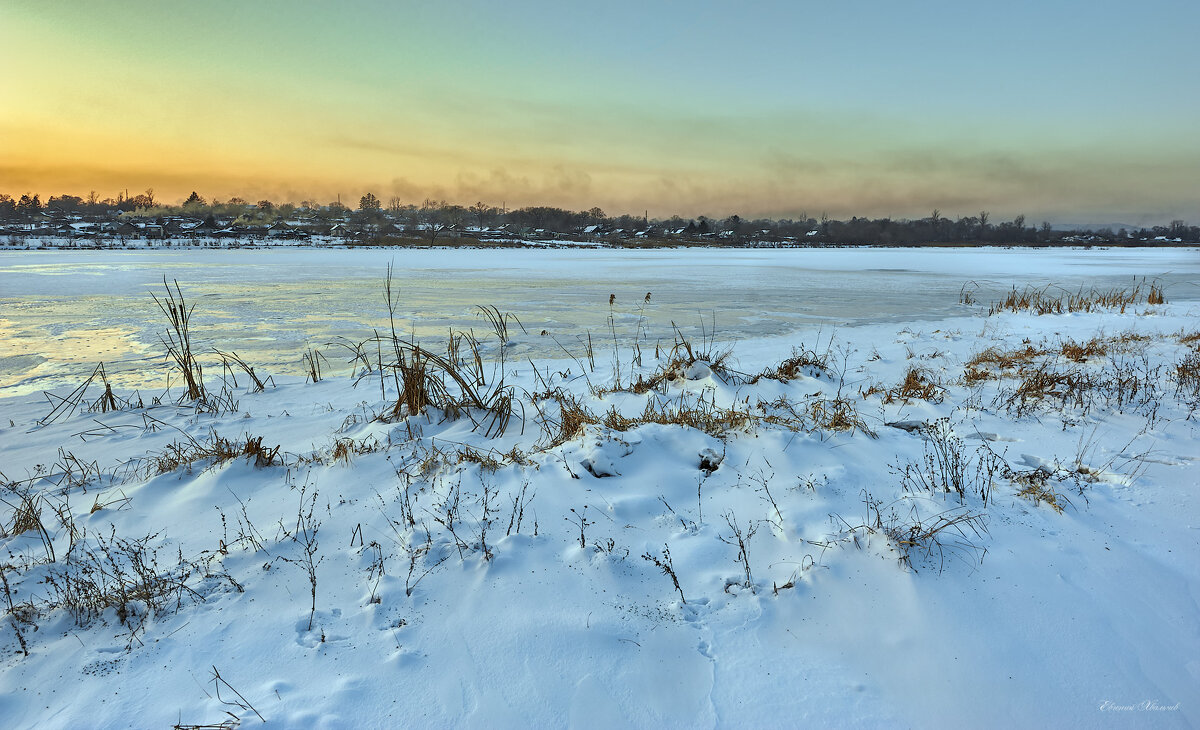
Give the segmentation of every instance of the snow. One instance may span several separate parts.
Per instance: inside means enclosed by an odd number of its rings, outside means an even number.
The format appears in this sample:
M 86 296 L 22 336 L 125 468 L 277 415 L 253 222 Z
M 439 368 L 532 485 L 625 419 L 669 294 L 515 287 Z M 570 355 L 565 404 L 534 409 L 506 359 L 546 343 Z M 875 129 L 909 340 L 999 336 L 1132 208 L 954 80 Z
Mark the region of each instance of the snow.
M 643 365 L 632 364 L 638 319 L 615 318 L 621 383 L 668 368 L 670 375 L 648 392 L 615 391 L 614 352 L 597 347 L 594 370 L 572 341 L 572 356 L 505 357 L 506 382 L 521 405 L 502 436 L 438 411 L 381 421 L 396 393 L 376 372 L 326 377 L 317 383 L 280 373 L 267 391 L 252 394 L 239 376 L 235 409 L 207 414 L 170 396 L 136 409 L 85 411 L 41 425 L 50 407 L 38 392 L 0 398 L 0 451 L 5 479 L 44 499 L 42 514 L 56 562 L 35 530 L 0 538 L 13 604 L 34 601 L 36 614 L 0 618 L 0 708 L 7 727 L 166 727 L 229 720 L 269 727 L 496 727 L 961 726 L 1188 727 L 1200 724 L 1194 689 L 1200 681 L 1200 529 L 1196 396 L 1173 380 L 1174 367 L 1197 348 L 1183 337 L 1200 329 L 1200 301 L 1182 285 L 1166 305 L 1063 315 L 987 314 L 986 304 L 831 329 L 814 325 L 709 344 L 692 338 L 695 357 L 672 366 L 642 340 Z M 151 535 L 161 573 L 183 559 L 197 568 L 181 598 L 155 613 L 139 600 L 86 619 L 52 606 L 47 577 L 65 569 L 72 536 L 52 508 L 68 505 L 79 547 Z M 1041 404 L 1020 415 L 1001 406 L 1016 377 L 963 383 L 964 362 L 989 347 L 1015 349 L 1029 344 L 1047 351 L 1040 362 L 1097 375 L 1122 366 L 1142 378 L 1140 398 Z M 1014 472 L 1043 471 L 1064 510 L 1019 496 L 1017 482 L 998 476 L 989 497 L 914 489 L 903 468 L 922 465 L 933 444 L 956 444 L 973 466 L 989 452 Z M 618 431 L 597 423 L 550 447 L 560 407 L 546 392 L 568 392 L 597 417 L 671 411 L 751 414 L 722 432 L 654 421 Z M 257 466 L 245 457 L 157 472 L 152 462 L 173 444 L 208 443 L 213 432 L 239 442 L 252 435 L 281 450 L 283 465 Z M 1020 262 L 999 254 L 922 256 L 875 252 L 870 266 L 1014 281 Z M 1188 265 L 1189 261 L 1061 252 L 1051 259 L 1060 276 L 1085 280 Z M 886 529 L 945 517 L 973 517 L 901 561 L 903 546 Z M 568 267 L 585 257 L 601 281 L 621 263 L 583 252 L 505 252 L 515 267 Z M 945 386 L 941 400 L 886 396 L 914 366 Z M 805 415 L 842 398 L 863 420 L 855 430 L 813 427 Z M 1057 353 L 1060 343 L 1100 337 L 1110 353 L 1075 365 Z M 800 366 L 791 380 L 749 377 L 804 352 L 828 364 Z M 486 336 L 482 354 L 493 359 L 539 339 L 531 326 L 509 348 Z M 304 561 L 303 527 L 315 532 L 316 610 Z M 804 266 L 842 271 L 848 257 L 814 255 Z M 45 260 L 6 258 L 4 278 Z M 679 263 L 629 254 L 651 270 Z M 617 315 L 637 315 L 632 297 L 619 300 Z M 0 528 L 13 526 L 14 512 L 0 504 Z M 294 252 L 327 264 L 326 252 Z M 339 441 L 361 453 L 337 457 Z

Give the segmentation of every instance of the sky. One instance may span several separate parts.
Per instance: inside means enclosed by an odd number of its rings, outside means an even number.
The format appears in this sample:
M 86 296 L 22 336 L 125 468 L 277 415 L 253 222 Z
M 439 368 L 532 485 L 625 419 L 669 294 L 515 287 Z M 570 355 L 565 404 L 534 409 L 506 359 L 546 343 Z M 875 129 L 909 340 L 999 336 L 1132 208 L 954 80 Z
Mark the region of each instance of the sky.
M 1200 59 L 1194 48 L 1200 5 L 1193 0 L 1020 0 L 979 2 L 963 0 L 867 0 L 752 2 L 690 0 L 360 2 L 0 0 L 0 192 L 113 196 L 153 188 L 159 201 L 179 202 L 194 190 L 207 197 L 355 203 L 364 192 L 417 204 L 425 198 L 508 206 L 543 205 L 667 216 L 927 216 L 935 208 L 951 218 L 988 210 L 995 222 L 1023 214 L 1031 221 L 1148 224 L 1200 219 Z

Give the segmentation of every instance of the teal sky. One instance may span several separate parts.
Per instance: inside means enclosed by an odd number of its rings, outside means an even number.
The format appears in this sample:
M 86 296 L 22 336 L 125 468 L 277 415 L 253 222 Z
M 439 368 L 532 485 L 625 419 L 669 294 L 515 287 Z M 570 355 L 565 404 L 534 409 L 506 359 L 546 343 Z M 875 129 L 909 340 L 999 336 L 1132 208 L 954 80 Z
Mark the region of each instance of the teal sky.
M 208 197 L 355 199 L 365 191 L 415 202 L 428 196 L 464 203 L 544 204 L 668 215 L 927 215 L 934 207 L 951 216 L 990 210 L 996 220 L 1024 213 L 1034 220 L 1141 223 L 1200 219 L 1199 62 L 1194 46 L 1200 3 L 1190 2 L 824 2 L 548 2 L 521 0 L 506 3 L 96 2 L 4 0 L 0 8 L 0 99 L 0 191 L 111 195 L 153 186 L 161 200 L 179 200 L 194 188 Z

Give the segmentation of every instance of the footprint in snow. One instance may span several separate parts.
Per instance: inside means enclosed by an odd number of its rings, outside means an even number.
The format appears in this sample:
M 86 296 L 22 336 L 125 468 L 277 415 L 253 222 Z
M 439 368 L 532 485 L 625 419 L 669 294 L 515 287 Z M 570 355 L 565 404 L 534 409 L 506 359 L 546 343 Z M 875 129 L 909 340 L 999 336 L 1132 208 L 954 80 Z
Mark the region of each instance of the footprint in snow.
M 318 611 L 312 616 L 311 629 L 309 617 L 305 616 L 296 622 L 295 629 L 297 634 L 296 643 L 307 648 L 315 648 L 324 643 L 334 643 L 348 640 L 348 636 L 332 633 L 326 630 L 325 625 L 341 618 L 342 613 L 341 609 L 334 609 L 330 612 Z
M 702 620 L 709 610 L 709 599 L 705 597 L 701 597 L 680 605 L 680 611 L 685 622 L 692 624 L 700 624 Z

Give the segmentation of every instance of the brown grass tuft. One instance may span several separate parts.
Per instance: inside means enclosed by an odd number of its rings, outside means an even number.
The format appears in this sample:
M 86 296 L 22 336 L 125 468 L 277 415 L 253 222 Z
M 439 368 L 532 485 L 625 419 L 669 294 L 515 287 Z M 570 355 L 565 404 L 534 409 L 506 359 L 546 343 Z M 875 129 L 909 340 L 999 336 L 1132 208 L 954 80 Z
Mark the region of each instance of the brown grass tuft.
M 1193 403 L 1200 403 L 1200 352 L 1193 351 L 1186 354 L 1176 365 L 1173 375 L 1176 382 L 1176 389 L 1177 395 Z
M 995 347 L 991 347 L 975 354 L 964 364 L 964 381 L 968 385 L 1000 377 L 1004 371 L 1022 367 L 1047 354 L 1046 350 L 1037 348 L 1027 341 L 1022 348 L 1011 350 L 1005 350 Z
M 1062 355 L 1073 362 L 1082 363 L 1091 358 L 1107 355 L 1108 345 L 1098 336 L 1085 343 L 1077 343 L 1069 339 L 1062 342 L 1061 347 Z
M 601 423 L 607 428 L 616 431 L 624 432 L 639 425 L 640 421 L 636 419 L 627 418 L 623 416 L 613 406 L 604 416 Z
M 1058 290 L 1062 293 L 1051 293 L 1051 286 L 1039 288 L 1029 287 L 1019 291 L 1014 287 L 1003 300 L 991 303 L 989 316 L 1005 311 L 1020 312 L 1032 312 L 1039 315 L 1095 311 L 1102 308 L 1115 309 L 1123 313 L 1127 307 L 1144 301 L 1150 305 L 1160 305 L 1166 302 L 1163 288 L 1156 282 L 1145 285 L 1144 281 L 1128 289 L 1090 290 L 1080 289 L 1074 293 Z
M 907 401 L 914 398 L 936 403 L 941 402 L 945 394 L 945 388 L 932 380 L 932 374 L 928 371 L 916 368 L 909 368 L 904 379 L 900 384 L 885 395 L 885 403 L 891 403 L 897 400 Z
M 150 471 L 155 475 L 173 472 L 181 468 L 190 468 L 195 464 L 201 462 L 214 466 L 239 458 L 253 459 L 254 465 L 260 468 L 283 464 L 280 455 L 280 446 L 269 448 L 262 446 L 262 437 L 245 437 L 245 441 L 239 441 L 227 439 L 212 431 L 208 440 L 204 443 L 191 439 L 186 442 L 174 442 L 160 453 L 149 457 Z
M 789 382 L 798 378 L 807 371 L 818 376 L 829 374 L 828 355 L 822 356 L 808 349 L 801 351 L 794 349 L 792 356 L 773 368 L 768 368 L 750 378 L 748 382 L 753 385 L 765 378 L 785 382 Z
M 1032 501 L 1036 504 L 1045 503 L 1061 514 L 1063 510 L 1063 502 L 1067 502 L 1065 497 L 1054 490 L 1049 482 L 1054 473 L 1045 469 L 1033 469 L 1020 471 L 1010 471 L 1005 475 L 1017 488 L 1017 496 Z
M 828 431 L 860 431 L 872 438 L 876 438 L 876 434 L 864 421 L 852 402 L 845 398 L 813 400 L 808 406 L 808 413 L 817 428 Z
M 484 452 L 474 449 L 469 446 L 464 446 L 458 453 L 458 463 L 472 463 L 479 464 L 482 470 L 494 473 L 505 465 L 502 454 L 498 459 L 495 451 L 491 450 Z
M 330 459 L 334 462 L 343 462 L 350 465 L 354 456 L 380 451 L 383 447 L 375 437 L 369 437 L 357 441 L 351 438 L 340 438 L 335 441 L 330 452 Z

